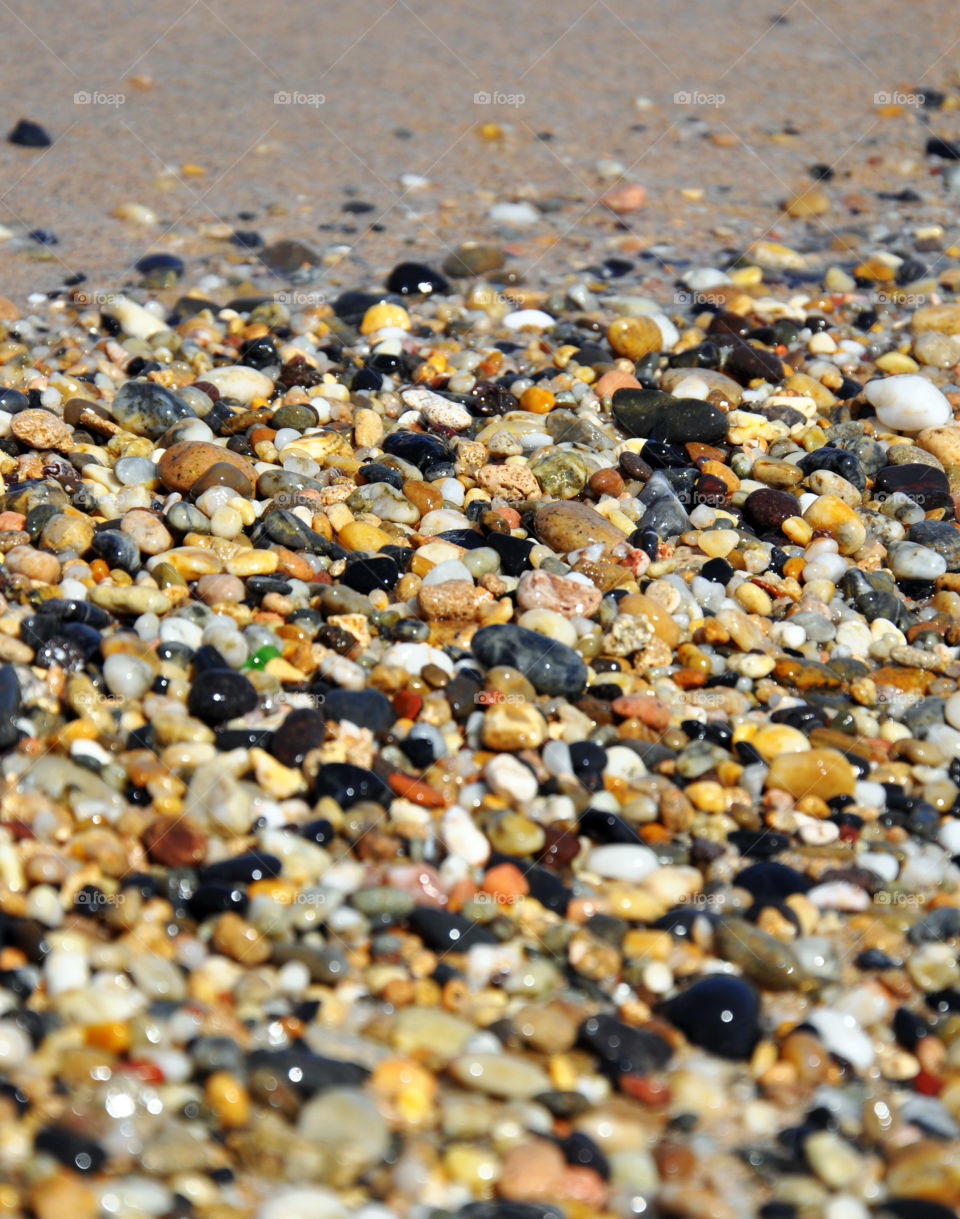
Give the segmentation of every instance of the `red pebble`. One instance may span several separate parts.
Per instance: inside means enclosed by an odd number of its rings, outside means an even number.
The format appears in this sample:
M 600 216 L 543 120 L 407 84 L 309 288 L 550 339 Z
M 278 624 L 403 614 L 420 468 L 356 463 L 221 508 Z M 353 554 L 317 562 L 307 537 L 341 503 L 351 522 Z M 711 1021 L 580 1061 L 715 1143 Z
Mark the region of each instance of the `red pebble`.
M 660 1105 L 668 1103 L 670 1099 L 670 1091 L 666 1084 L 649 1076 L 626 1074 L 619 1077 L 619 1088 L 626 1094 L 646 1104 L 655 1105 Z
M 399 718 L 404 718 L 415 720 L 421 709 L 423 704 L 422 696 L 412 691 L 402 690 L 395 695 L 392 702 L 394 711 Z
M 913 1079 L 913 1084 L 916 1091 L 922 1095 L 936 1097 L 941 1093 L 945 1085 L 944 1080 L 922 1069 Z
M 125 1062 L 118 1063 L 114 1069 L 124 1074 L 133 1076 L 144 1083 L 162 1083 L 166 1080 L 163 1071 L 154 1063 L 147 1060 L 131 1059 Z

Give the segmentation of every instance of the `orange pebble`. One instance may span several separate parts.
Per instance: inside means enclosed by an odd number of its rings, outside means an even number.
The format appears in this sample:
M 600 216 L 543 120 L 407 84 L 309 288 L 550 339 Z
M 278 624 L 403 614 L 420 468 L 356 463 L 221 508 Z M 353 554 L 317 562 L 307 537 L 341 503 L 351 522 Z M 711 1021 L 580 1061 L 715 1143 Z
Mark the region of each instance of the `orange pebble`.
M 109 566 L 103 559 L 98 558 L 90 561 L 90 569 L 94 580 L 99 583 L 109 575 Z
M 495 896 L 513 899 L 525 896 L 529 891 L 529 885 L 526 878 L 517 866 L 511 863 L 503 863 L 490 868 L 486 873 L 481 884 L 482 891 Z
M 475 883 L 467 878 L 463 878 L 455 883 L 449 892 L 447 902 L 447 909 L 453 912 L 459 911 L 465 903 L 473 898 L 478 891 Z
M 87 1045 L 117 1054 L 125 1053 L 129 1049 L 131 1042 L 130 1033 L 127 1025 L 121 1022 L 109 1022 L 100 1024 L 88 1026 L 85 1033 Z
M 391 790 L 397 795 L 421 806 L 437 808 L 445 806 L 447 802 L 441 793 L 422 780 L 416 780 L 401 772 L 394 772 L 389 776 L 388 781 Z
M 520 398 L 520 405 L 523 410 L 538 414 L 545 414 L 552 410 L 555 400 L 552 392 L 537 385 L 533 385 L 526 389 Z
M 610 397 L 617 390 L 623 388 L 641 388 L 640 382 L 632 375 L 618 369 L 605 372 L 593 386 L 593 391 L 599 398 Z
M 789 578 L 799 579 L 805 565 L 805 559 L 801 556 L 795 556 L 788 559 L 784 566 L 783 571 L 784 577 Z
M 25 515 L 12 511 L 0 512 L 0 531 L 22 530 L 26 519 Z

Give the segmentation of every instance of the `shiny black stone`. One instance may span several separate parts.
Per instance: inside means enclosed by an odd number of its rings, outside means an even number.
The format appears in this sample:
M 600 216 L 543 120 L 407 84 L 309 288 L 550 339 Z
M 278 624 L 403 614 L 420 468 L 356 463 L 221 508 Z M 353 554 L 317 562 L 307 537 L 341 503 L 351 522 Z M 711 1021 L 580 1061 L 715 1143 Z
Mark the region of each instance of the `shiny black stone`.
M 438 272 L 423 263 L 405 262 L 394 267 L 386 282 L 387 291 L 403 296 L 414 295 L 429 295 L 433 293 L 447 293 L 450 289 L 448 281 Z
M 475 923 L 461 915 L 428 907 L 417 907 L 407 917 L 407 923 L 411 931 L 422 939 L 426 947 L 435 952 L 442 953 L 448 951 L 463 952 L 476 945 L 483 944 L 492 945 L 498 942 L 496 936 L 482 924 Z
M 188 713 L 208 723 L 222 723 L 252 710 L 257 706 L 258 696 L 255 688 L 245 676 L 231 669 L 208 669 L 198 673 L 193 680 L 187 702 Z
M 43 126 L 38 123 L 25 119 L 20 119 L 7 136 L 7 141 L 12 144 L 23 147 L 32 148 L 43 148 L 50 147 L 53 141 Z
M 393 794 L 382 779 L 374 772 L 347 762 L 322 765 L 318 774 L 313 797 L 331 796 L 344 810 L 361 801 L 371 801 L 383 804 L 393 800 Z
M 34 1141 L 35 1151 L 49 1155 L 71 1170 L 84 1174 L 101 1172 L 107 1161 L 107 1153 L 96 1141 L 58 1125 L 48 1125 L 37 1131 Z
M 275 856 L 258 850 L 251 850 L 207 866 L 201 872 L 201 883 L 236 884 L 244 884 L 263 879 L 271 879 L 279 876 L 282 869 L 282 861 Z
M 665 1069 L 673 1054 L 671 1046 L 662 1036 L 654 1031 L 629 1025 L 610 1014 L 601 1013 L 587 1018 L 581 1025 L 578 1032 L 578 1044 L 598 1059 L 602 1070 L 615 1078 L 625 1074 L 646 1075 Z
M 759 1024 L 760 1006 L 758 996 L 751 986 L 739 978 L 715 976 L 703 979 L 667 1003 L 664 1008 L 667 1018 L 682 1031 L 692 1043 L 724 1058 L 741 1060 L 749 1058 L 760 1036 Z
M 757 902 L 782 899 L 796 893 L 806 893 L 812 886 L 811 878 L 786 865 L 773 862 L 761 862 L 753 865 L 739 872 L 734 879 L 734 883 L 739 887 L 745 888 Z
M 331 688 L 325 694 L 321 709 L 325 720 L 338 722 L 344 720 L 368 728 L 376 734 L 386 733 L 393 725 L 397 717 L 389 700 L 381 691 L 372 688 L 356 691 L 339 688 Z

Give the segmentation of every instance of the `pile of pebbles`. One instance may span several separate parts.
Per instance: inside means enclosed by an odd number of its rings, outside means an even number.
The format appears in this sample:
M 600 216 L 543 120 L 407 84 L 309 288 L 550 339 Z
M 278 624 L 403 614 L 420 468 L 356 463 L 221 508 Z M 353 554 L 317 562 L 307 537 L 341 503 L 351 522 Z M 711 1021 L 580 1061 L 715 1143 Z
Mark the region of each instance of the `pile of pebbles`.
M 770 244 L 728 268 L 694 267 L 660 300 L 597 267 L 540 290 L 518 281 L 500 248 L 468 243 L 440 269 L 402 263 L 384 285 L 297 308 L 268 296 L 134 291 L 99 301 L 79 287 L 5 328 L 0 345 L 0 772 L 0 1212 L 44 1219 L 390 1219 L 592 1219 L 596 1217 L 942 1219 L 960 1203 L 960 396 L 960 279 L 950 269 L 924 281 L 887 251 L 804 280 Z

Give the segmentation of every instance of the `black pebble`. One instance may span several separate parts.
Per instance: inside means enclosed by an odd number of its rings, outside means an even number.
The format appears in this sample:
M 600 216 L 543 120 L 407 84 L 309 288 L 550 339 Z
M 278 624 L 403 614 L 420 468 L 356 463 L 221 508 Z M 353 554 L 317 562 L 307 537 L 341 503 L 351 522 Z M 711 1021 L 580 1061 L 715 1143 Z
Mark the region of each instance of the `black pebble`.
M 406 262 L 397 265 L 391 272 L 386 283 L 387 291 L 404 296 L 411 295 L 428 295 L 432 293 L 449 293 L 449 283 L 440 273 L 422 263 Z
M 759 1027 L 760 1002 L 754 989 L 739 978 L 715 976 L 703 979 L 665 1005 L 666 1017 L 681 1030 L 692 1043 L 724 1058 L 743 1060 L 750 1056 L 760 1036 Z
M 25 119 L 20 119 L 7 136 L 7 141 L 12 144 L 30 148 L 43 148 L 51 146 L 53 141 L 45 129 L 38 123 Z
M 225 668 L 202 671 L 195 676 L 188 697 L 187 706 L 189 714 L 208 723 L 219 724 L 251 711 L 257 706 L 258 698 L 256 690 L 247 678 L 238 672 Z
M 463 916 L 438 909 L 427 907 L 418 907 L 408 914 L 407 921 L 411 931 L 422 939 L 427 948 L 438 953 L 449 951 L 462 952 L 476 945 L 494 945 L 499 941 L 485 926 L 471 921 Z
M 48 1154 L 65 1166 L 80 1173 L 99 1173 L 107 1162 L 107 1155 L 104 1149 L 95 1141 L 58 1125 L 49 1125 L 39 1130 L 35 1137 L 34 1145 L 36 1151 Z
M 590 1017 L 581 1024 L 578 1034 L 578 1044 L 598 1058 L 602 1068 L 606 1073 L 615 1077 L 626 1074 L 647 1075 L 665 1068 L 673 1055 L 671 1045 L 659 1034 L 651 1030 L 628 1025 L 613 1015 L 601 1013 Z
M 316 709 L 308 707 L 292 709 L 274 732 L 269 748 L 270 753 L 285 766 L 293 768 L 301 765 L 308 752 L 322 744 L 326 736 L 325 715 Z
M 225 883 L 234 884 L 274 878 L 280 875 L 282 867 L 281 861 L 275 856 L 262 851 L 253 850 L 210 865 L 204 868 L 202 874 L 202 882 Z

